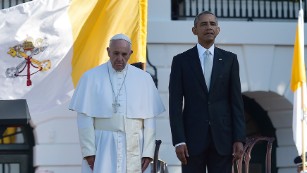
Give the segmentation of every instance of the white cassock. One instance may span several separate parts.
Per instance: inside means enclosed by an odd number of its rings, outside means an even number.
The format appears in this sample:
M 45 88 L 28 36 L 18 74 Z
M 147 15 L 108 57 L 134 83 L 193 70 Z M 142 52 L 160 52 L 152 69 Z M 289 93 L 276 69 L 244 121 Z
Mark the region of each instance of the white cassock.
M 123 71 L 117 73 L 113 68 L 109 60 L 108 62 L 90 70 L 85 73 L 80 80 L 68 108 L 79 113 L 77 118 L 82 157 L 95 155 L 95 159 L 94 170 L 92 171 L 85 160 L 82 161 L 82 173 L 141 173 L 141 157 L 149 157 L 153 158 L 155 143 L 155 117 L 165 111 L 165 109 L 157 90 L 150 75 L 146 72 L 128 64 Z

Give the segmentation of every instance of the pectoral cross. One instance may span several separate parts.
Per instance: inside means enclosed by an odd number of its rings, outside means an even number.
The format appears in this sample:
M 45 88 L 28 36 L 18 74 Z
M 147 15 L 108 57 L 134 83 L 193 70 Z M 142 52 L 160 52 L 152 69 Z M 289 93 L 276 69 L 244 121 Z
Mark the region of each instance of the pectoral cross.
M 116 102 L 112 104 L 114 114 L 115 113 L 117 113 L 118 109 L 118 107 L 121 105 L 117 102 Z

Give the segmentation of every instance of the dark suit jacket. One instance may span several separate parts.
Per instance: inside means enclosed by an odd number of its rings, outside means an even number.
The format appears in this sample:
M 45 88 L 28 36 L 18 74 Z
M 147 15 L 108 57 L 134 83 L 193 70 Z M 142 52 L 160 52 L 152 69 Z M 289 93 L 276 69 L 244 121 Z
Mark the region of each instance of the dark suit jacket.
M 173 145 L 183 142 L 187 143 L 188 150 L 190 155 L 197 155 L 204 151 L 206 146 L 208 146 L 208 130 L 210 125 L 214 144 L 219 154 L 224 155 L 228 155 L 232 153 L 232 146 L 235 141 L 245 141 L 245 126 L 243 102 L 241 92 L 241 87 L 239 75 L 239 66 L 236 54 L 215 47 L 212 73 L 209 93 L 206 85 L 198 54 L 196 46 L 178 55 L 173 58 L 170 77 L 169 90 L 169 107 L 170 123 L 172 134 Z

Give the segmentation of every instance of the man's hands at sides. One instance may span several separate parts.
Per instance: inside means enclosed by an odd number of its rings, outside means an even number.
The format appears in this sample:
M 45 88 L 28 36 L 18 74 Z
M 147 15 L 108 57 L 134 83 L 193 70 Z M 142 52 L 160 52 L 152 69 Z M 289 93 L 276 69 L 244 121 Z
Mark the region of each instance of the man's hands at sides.
M 90 168 L 93 170 L 94 166 L 95 159 L 95 155 L 91 155 L 93 156 L 87 156 L 83 158 L 87 161 L 87 162 Z
M 181 144 L 183 145 L 176 146 L 175 150 L 176 152 L 177 157 L 181 162 L 184 166 L 185 165 L 187 164 L 187 157 L 189 157 L 188 150 L 186 144 Z

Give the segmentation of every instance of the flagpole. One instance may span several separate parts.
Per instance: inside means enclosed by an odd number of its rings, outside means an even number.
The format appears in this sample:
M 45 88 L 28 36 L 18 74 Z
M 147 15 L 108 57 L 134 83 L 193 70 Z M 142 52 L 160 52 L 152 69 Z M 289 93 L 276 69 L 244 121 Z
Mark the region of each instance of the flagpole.
M 305 90 L 306 83 L 304 81 L 302 84 L 302 90 L 301 94 L 302 102 L 303 116 L 301 120 L 302 130 L 302 157 L 301 155 L 302 159 L 302 164 L 303 172 L 306 172 L 306 167 L 305 165 L 306 161 L 305 144 L 305 122 L 306 112 L 305 101 L 304 97 L 306 90 L 305 92 L 306 88 Z
M 305 143 L 305 125 L 306 113 L 305 98 L 305 94 L 306 90 L 305 85 L 306 87 L 306 81 L 302 82 L 302 90 L 301 94 L 303 114 L 301 121 L 302 129 L 302 160 L 302 168 L 303 172 L 306 172 L 306 165 L 305 167 L 306 160 Z M 303 11 L 302 0 L 300 0 L 300 11 Z M 302 15 L 304 21 L 304 12 Z M 304 48 L 304 44 L 299 46 L 303 46 L 303 50 Z M 304 38 L 302 38 L 303 40 L 303 44 L 304 42 Z M 304 25 L 304 22 L 301 24 Z M 305 30 L 301 31 L 304 32 L 304 31 Z M 305 58 L 304 57 L 300 57 L 303 58 Z M 304 56 L 304 52 L 303 55 Z

